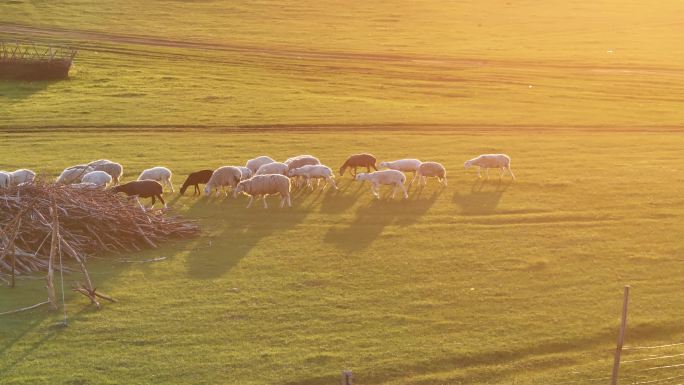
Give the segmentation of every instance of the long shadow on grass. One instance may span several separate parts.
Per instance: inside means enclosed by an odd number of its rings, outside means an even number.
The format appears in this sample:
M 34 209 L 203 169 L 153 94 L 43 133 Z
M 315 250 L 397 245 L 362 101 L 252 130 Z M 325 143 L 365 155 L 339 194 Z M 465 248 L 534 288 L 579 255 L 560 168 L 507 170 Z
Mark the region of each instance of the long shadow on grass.
M 516 367 L 516 363 L 529 357 L 604 349 L 611 342 L 616 332 L 612 329 L 606 329 L 572 340 L 547 341 L 536 344 L 531 343 L 523 347 L 510 347 L 510 349 L 488 351 L 470 354 L 458 354 L 424 360 L 397 367 L 393 366 L 377 367 L 370 372 L 354 371 L 355 382 L 366 384 L 379 384 L 397 378 L 397 373 L 427 374 L 435 372 L 445 372 L 461 369 L 471 369 L 462 380 L 466 383 L 486 383 L 520 371 L 521 367 Z M 630 333 L 633 342 L 662 341 L 671 341 L 673 335 L 684 333 L 684 325 L 680 322 L 670 321 L 656 324 L 637 325 L 631 328 Z M 332 384 L 339 380 L 339 373 L 291 381 L 285 385 L 307 385 Z M 559 363 L 555 361 L 544 364 L 558 369 Z M 567 359 L 563 366 L 571 366 L 575 363 Z
M 326 243 L 331 243 L 340 249 L 352 252 L 362 250 L 368 247 L 381 235 L 384 228 L 391 225 L 407 226 L 419 220 L 436 201 L 442 192 L 443 188 L 433 191 L 429 195 L 421 188 L 405 201 L 399 192 L 394 200 L 389 198 L 391 191 L 385 191 L 382 199 L 378 200 L 373 199 L 369 204 L 360 207 L 356 210 L 354 220 L 345 227 L 331 227 L 324 239 Z M 344 198 L 356 201 L 359 196 L 344 197 L 330 197 L 334 199 Z M 368 193 L 370 196 L 370 186 L 366 184 L 365 188 L 369 189 Z
M 201 225 L 205 235 L 200 242 L 201 246 L 191 251 L 187 259 L 189 276 L 198 279 L 208 279 L 217 277 L 222 275 L 231 269 L 265 238 L 277 232 L 282 232 L 295 226 L 303 220 L 308 213 L 309 209 L 303 199 L 292 199 L 293 207 L 279 208 L 279 197 L 268 198 L 269 208 L 264 210 L 261 200 L 254 202 L 251 208 L 246 209 L 247 200 L 243 196 L 238 199 L 228 198 L 206 198 L 198 199 L 185 214 L 190 217 L 207 218 Z
M 472 184 L 470 192 L 466 194 L 462 194 L 456 191 L 451 200 L 460 207 L 462 215 L 489 215 L 494 213 L 501 199 L 511 183 L 510 181 L 493 181 L 477 180 Z
M 36 81 L 32 82 L 18 81 L 0 81 L 0 101 L 6 101 L 11 102 L 20 101 L 46 89 L 51 85 L 56 83 L 59 81 Z

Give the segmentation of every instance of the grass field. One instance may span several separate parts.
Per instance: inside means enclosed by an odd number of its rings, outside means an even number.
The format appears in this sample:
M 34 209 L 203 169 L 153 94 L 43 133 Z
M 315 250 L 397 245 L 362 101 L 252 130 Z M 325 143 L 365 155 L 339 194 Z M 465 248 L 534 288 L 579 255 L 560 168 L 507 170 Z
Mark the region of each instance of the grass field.
M 335 170 L 349 154 L 368 150 L 381 160 L 412 157 L 445 163 L 450 186 L 411 187 L 409 201 L 374 200 L 366 186 L 342 177 L 339 192 L 296 192 L 291 209 L 245 209 L 246 199 L 202 198 L 166 194 L 174 213 L 198 220 L 203 231 L 199 238 L 132 255 L 95 257 L 88 262 L 96 287 L 120 300 L 97 311 L 86 306 L 85 299 L 66 293 L 70 327 L 58 327 L 59 316 L 39 310 L 0 318 L 0 384 L 259 384 L 318 385 L 339 383 L 340 370 L 352 368 L 357 384 L 393 385 L 598 383 L 610 374 L 623 285 L 633 285 L 627 344 L 650 345 L 684 342 L 683 181 L 684 63 L 680 29 L 684 9 L 678 1 L 543 1 L 376 2 L 68 1 L 32 2 L 16 0 L 0 3 L 0 39 L 32 39 L 70 43 L 80 49 L 68 82 L 0 83 L 0 169 L 32 168 L 44 177 L 56 176 L 65 166 L 105 157 L 123 163 L 127 181 L 149 166 L 164 165 L 173 169 L 177 186 L 190 171 L 243 162 L 260 153 L 280 159 L 311 152 Z M 464 160 L 487 151 L 510 153 L 518 181 L 478 181 L 474 170 L 463 170 Z M 32 304 L 46 297 L 43 280 L 21 280 L 17 289 L 0 286 L 0 312 Z M 652 366 L 681 363 L 678 357 L 625 364 L 621 384 L 683 375 L 679 367 L 642 372 Z M 138 260 L 167 256 L 157 263 L 117 263 L 117 259 Z M 673 356 L 684 352 L 679 346 L 657 352 Z M 649 353 L 628 353 L 625 360 L 642 359 Z
M 676 294 L 683 283 L 681 262 L 684 200 L 678 190 L 684 180 L 679 153 L 684 141 L 678 134 L 522 134 L 488 135 L 393 133 L 364 134 L 346 133 L 165 133 L 163 151 L 146 151 L 159 145 L 158 134 L 85 132 L 75 138 L 69 133 L 5 134 L 2 139 L 12 151 L 4 155 L 9 168 L 22 164 L 55 175 L 62 165 L 106 155 L 126 163 L 129 177 L 148 165 L 166 164 L 177 172 L 176 184 L 191 170 L 241 162 L 250 154 L 267 153 L 281 159 L 302 152 L 320 153 L 327 164 L 339 165 L 349 151 L 370 148 L 383 159 L 412 155 L 444 162 L 450 170 L 450 185 L 443 189 L 433 182 L 420 192 L 412 188 L 410 201 L 373 201 L 368 188 L 343 177 L 340 192 L 297 193 L 293 209 L 245 209 L 246 199 L 201 199 L 168 195 L 174 211 L 199 220 L 204 232 L 195 242 L 177 243 L 127 258 L 142 259 L 167 255 L 167 261 L 151 264 L 124 264 L 101 260 L 92 263 L 97 286 L 121 301 L 97 311 L 87 308 L 82 298 L 67 297 L 71 326 L 63 330 L 53 326 L 59 317 L 38 311 L 1 319 L 0 372 L 3 383 L 156 383 L 315 384 L 334 383 L 342 368 L 354 368 L 359 384 L 552 383 L 559 380 L 595 378 L 609 373 L 623 283 L 634 285 L 628 343 L 660 343 L 684 338 L 681 321 L 684 299 Z M 470 154 L 504 149 L 512 154 L 518 182 L 478 182 L 473 171 L 462 171 L 462 163 Z M 44 297 L 43 282 L 21 281 L 19 290 L 1 288 L 0 310 L 36 302 Z
M 683 11 L 680 1 L 660 1 L 656 8 L 639 1 L 537 1 L 381 2 L 226 2 L 128 1 L 111 2 L 89 1 L 9 2 L 0 5 L 0 38 L 52 40 L 70 43 L 80 48 L 70 82 L 0 85 L 0 102 L 3 106 L 1 128 L 209 126 L 219 128 L 241 126 L 358 126 L 407 124 L 453 128 L 529 127 L 594 129 L 679 127 L 682 121 L 681 102 L 684 95 L 684 51 L 678 31 Z

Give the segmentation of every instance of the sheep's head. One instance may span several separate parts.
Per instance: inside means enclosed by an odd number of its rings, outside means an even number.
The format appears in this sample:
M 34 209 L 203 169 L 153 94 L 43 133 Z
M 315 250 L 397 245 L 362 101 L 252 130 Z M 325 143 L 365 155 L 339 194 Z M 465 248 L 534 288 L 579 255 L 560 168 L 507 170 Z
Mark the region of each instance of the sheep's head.
M 297 176 L 296 175 L 296 169 L 290 169 L 288 172 L 288 176 L 291 177 Z
M 366 180 L 369 174 L 367 173 L 359 173 L 357 174 L 356 175 L 355 180 L 360 181 Z
M 188 186 L 184 184 L 180 187 L 180 195 L 184 195 L 185 191 L 186 191 Z
M 208 196 L 211 194 L 211 186 L 208 184 L 206 184 L 204 189 L 204 193 L 207 197 Z M 181 194 L 185 191 L 181 190 Z
M 471 167 L 472 166 L 472 162 L 470 159 L 468 162 L 467 160 L 464 164 L 464 168 L 467 169 Z
M 379 168 L 388 168 L 388 162 L 384 161 L 382 163 L 381 161 L 378 165 Z
M 244 182 L 240 182 L 235 188 L 233 193 L 233 197 L 236 198 L 238 194 L 243 193 L 245 190 L 246 183 Z

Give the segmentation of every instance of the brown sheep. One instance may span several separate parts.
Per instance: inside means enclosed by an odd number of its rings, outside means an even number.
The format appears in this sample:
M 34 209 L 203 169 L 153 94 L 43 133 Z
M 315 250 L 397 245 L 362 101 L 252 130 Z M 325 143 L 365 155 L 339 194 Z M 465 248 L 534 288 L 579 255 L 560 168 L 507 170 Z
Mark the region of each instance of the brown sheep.
M 355 154 L 350 156 L 343 164 L 340 169 L 340 176 L 343 176 L 346 169 L 349 168 L 353 178 L 356 176 L 358 167 L 366 167 L 368 173 L 371 167 L 377 171 L 376 163 L 376 159 L 372 154 L 363 154 Z

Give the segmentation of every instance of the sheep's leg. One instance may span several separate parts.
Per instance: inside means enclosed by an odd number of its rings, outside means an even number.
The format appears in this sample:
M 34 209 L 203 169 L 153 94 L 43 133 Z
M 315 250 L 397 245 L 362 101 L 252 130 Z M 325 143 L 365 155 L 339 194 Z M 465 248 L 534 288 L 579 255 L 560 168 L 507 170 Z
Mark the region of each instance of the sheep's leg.
M 152 195 L 151 200 L 152 198 L 152 202 L 150 207 L 149 208 L 150 210 L 153 209 L 154 205 L 155 205 L 156 201 L 155 195 Z
M 145 212 L 146 210 L 142 203 L 140 201 L 138 197 L 137 196 L 134 198 L 136 202 L 142 211 Z
M 481 168 L 479 165 L 478 167 L 478 178 L 482 178 L 481 172 Z
M 157 196 L 159 200 L 160 200 L 163 205 L 163 208 L 166 209 L 168 208 L 166 203 L 161 195 L 161 194 Z
M 291 200 L 291 196 L 288 192 L 287 197 L 287 199 L 288 207 L 292 207 Z
M 311 190 L 313 191 L 314 189 L 313 185 L 311 181 L 311 178 L 308 176 L 306 177 L 307 181 L 307 187 Z
M 263 204 L 265 209 L 269 208 L 268 207 L 266 197 L 267 199 L 268 194 L 264 194 L 262 197 Z
M 379 190 L 379 186 L 375 183 L 373 183 L 371 187 L 371 189 L 373 193 L 376 197 L 378 199 L 380 199 Z
M 370 166 L 368 165 L 366 166 L 367 170 L 367 173 L 370 173 Z M 375 167 L 374 165 L 373 167 Z
M 500 180 L 503 179 L 503 176 L 505 172 L 505 168 L 502 167 L 500 170 Z
M 443 178 L 443 182 L 444 186 L 447 186 L 447 179 L 445 175 Z
M 485 168 L 486 180 L 489 180 L 489 168 Z
M 250 208 L 253 202 L 254 198 L 254 196 L 250 196 L 250 198 L 247 206 L 246 207 L 246 208 Z
M 408 194 L 406 186 L 402 183 L 400 186 L 402 187 L 404 194 L 404 198 L 407 199 L 408 199 Z
M 516 178 L 510 166 L 511 165 L 507 166 L 507 169 L 511 176 L 514 181 Z
M 395 198 L 395 194 L 398 187 L 398 184 L 395 184 L 392 191 L 391 199 L 394 199 Z
M 410 187 L 414 182 L 418 176 L 418 172 L 416 171 L 413 172 L 413 177 L 410 183 L 409 184 Z

